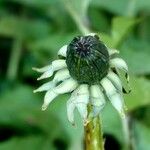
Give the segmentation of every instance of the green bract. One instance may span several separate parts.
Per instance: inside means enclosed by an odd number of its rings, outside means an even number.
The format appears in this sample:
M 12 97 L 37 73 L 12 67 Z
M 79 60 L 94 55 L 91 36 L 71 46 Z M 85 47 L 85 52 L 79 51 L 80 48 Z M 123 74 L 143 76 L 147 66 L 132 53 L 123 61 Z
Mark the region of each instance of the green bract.
M 109 67 L 109 56 L 107 48 L 99 39 L 97 36 L 78 36 L 74 38 L 68 46 L 67 49 L 66 63 L 71 76 L 76 80 L 80 83 L 95 84 L 100 82 L 102 78 L 103 78 L 107 75 Z

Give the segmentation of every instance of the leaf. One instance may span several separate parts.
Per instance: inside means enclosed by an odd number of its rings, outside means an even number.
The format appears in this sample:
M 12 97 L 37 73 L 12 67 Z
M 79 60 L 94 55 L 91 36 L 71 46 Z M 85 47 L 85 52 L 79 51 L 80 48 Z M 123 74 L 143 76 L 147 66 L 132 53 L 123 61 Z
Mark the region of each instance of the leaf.
M 132 73 L 139 75 L 143 75 L 148 74 L 146 75 L 150 74 L 150 60 L 149 58 L 150 54 L 149 47 L 150 49 L 150 44 L 148 42 L 138 39 L 129 38 L 121 47 L 120 50 L 121 48 L 121 53 L 120 53 L 127 62 L 128 66 Z
M 108 104 L 105 106 L 103 111 L 102 112 L 101 117 L 103 130 L 104 134 L 108 134 L 114 136 L 112 137 L 116 138 L 118 142 L 122 145 L 124 142 L 124 138 L 122 130 L 122 126 L 120 116 L 119 117 L 118 113 L 108 101 L 109 104 Z
M 86 17 L 87 13 L 87 10 L 89 6 L 90 2 L 90 0 L 81 0 L 83 1 L 78 0 L 74 1 L 75 0 L 60 0 L 63 2 L 67 9 L 69 8 L 71 11 L 71 8 L 73 12 L 78 14 L 78 17 L 82 19 L 85 17 Z
M 130 30 L 133 26 L 133 24 L 134 26 L 136 22 L 137 24 L 137 20 L 133 19 L 134 18 L 119 17 L 115 17 L 112 21 L 112 29 L 111 33 L 113 42 L 113 47 L 117 47 L 123 39 L 130 31 Z
M 113 48 L 113 45 L 114 41 L 110 35 L 103 33 L 99 33 L 100 40 L 101 40 L 108 46 L 106 47 Z
M 23 1 L 18 0 L 14 0 L 12 1 L 17 2 L 28 6 L 37 7 L 45 7 L 46 8 L 50 6 L 48 5 L 55 4 L 60 0 L 49 0 L 45 1 L 39 0 L 21 0 Z
M 42 37 L 48 34 L 49 29 L 50 29 L 48 25 L 49 24 L 43 21 L 37 20 L 28 20 L 24 18 L 14 16 L 10 15 L 12 16 L 5 16 L 1 17 L 0 26 L 0 34 L 6 36 L 13 37 L 13 38 L 19 35 L 19 36 L 21 35 L 27 39 L 38 38 L 40 34 L 40 37 Z
M 73 150 L 77 149 L 81 150 L 82 142 L 83 131 L 82 126 L 81 119 L 79 119 L 79 115 L 75 118 L 77 118 L 77 124 L 78 124 L 76 128 L 72 126 L 69 122 L 67 118 L 66 111 L 66 103 L 67 97 L 65 96 L 61 96 L 57 98 L 56 99 L 49 107 L 45 112 L 41 111 L 41 107 L 43 102 L 42 100 L 43 98 L 38 97 L 38 94 L 33 94 L 32 92 L 32 88 L 28 86 L 16 85 L 16 87 L 12 89 L 8 90 L 2 94 L 1 93 L 0 110 L 0 125 L 6 125 L 10 127 L 11 128 L 12 127 L 19 131 L 24 135 L 37 135 L 46 137 L 45 141 L 47 141 L 52 145 L 55 140 L 59 139 L 65 142 L 70 149 Z M 34 148 L 34 144 L 33 142 L 33 146 Z
M 114 1 L 106 0 L 93 0 L 91 4 L 92 5 L 96 7 L 99 7 L 106 10 L 107 11 L 117 15 L 123 16 L 127 16 L 131 17 L 135 16 L 140 12 L 146 10 L 148 12 L 149 12 L 150 2 L 149 0 L 142 0 L 144 1 L 138 0 L 112 0 Z
M 51 34 L 51 36 L 47 36 L 46 38 L 38 39 L 40 40 L 33 41 L 29 43 L 28 48 L 34 51 L 40 51 L 40 53 L 44 51 L 45 51 L 51 54 L 56 57 L 58 51 L 62 46 L 70 43 L 70 42 L 74 37 L 75 35 L 76 37 L 77 33 L 65 34 L 66 35 L 58 33 L 57 34 L 55 33 L 56 34 Z
M 138 78 L 134 76 L 131 76 L 131 78 L 130 82 L 132 91 L 129 94 L 125 95 L 125 102 L 127 106 L 127 109 L 130 111 L 138 108 L 139 107 L 146 105 L 149 105 L 150 103 L 150 98 L 149 100 L 150 94 L 150 81 L 146 79 L 141 77 L 142 78 Z
M 2 143 L 0 143 L 0 149 L 3 150 L 27 150 L 25 149 L 32 150 L 46 150 L 50 149 L 52 150 L 56 150 L 56 147 L 55 149 L 54 145 L 51 144 L 45 137 L 39 136 L 29 136 L 25 137 L 21 137 L 23 138 L 18 137 L 20 138 L 15 137 L 6 142 Z
M 104 43 L 106 43 L 108 47 L 112 48 L 116 48 L 121 44 L 123 40 L 129 33 L 131 29 L 138 21 L 132 18 L 122 17 L 115 17 L 115 19 L 114 17 L 112 21 L 111 34 L 109 35 L 104 33 L 100 33 L 100 37 Z
M 145 126 L 141 123 L 137 121 L 135 121 L 134 123 L 133 121 L 132 130 L 133 138 L 132 142 L 134 149 L 139 150 L 149 150 L 150 146 L 149 138 L 150 136 L 150 128 L 149 128 Z

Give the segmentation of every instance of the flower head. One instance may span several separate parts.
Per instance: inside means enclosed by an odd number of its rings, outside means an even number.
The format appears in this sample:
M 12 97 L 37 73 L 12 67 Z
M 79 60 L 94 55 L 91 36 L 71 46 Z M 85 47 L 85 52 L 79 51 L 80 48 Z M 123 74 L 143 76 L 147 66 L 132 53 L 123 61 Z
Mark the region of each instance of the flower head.
M 129 81 L 128 73 L 128 69 L 127 65 L 123 59 L 117 57 L 118 51 L 116 50 L 107 48 L 102 42 L 97 35 L 93 35 L 81 36 L 75 37 L 68 45 L 64 45 L 58 52 L 59 59 L 55 60 L 49 65 L 42 68 L 32 68 L 40 73 L 44 73 L 37 79 L 39 80 L 51 77 L 55 73 L 53 80 L 44 84 L 33 92 L 39 92 L 46 91 L 44 99 L 44 103 L 41 110 L 45 110 L 50 103 L 54 98 L 60 94 L 71 93 L 71 97 L 67 102 L 67 115 L 70 122 L 74 125 L 74 112 L 75 108 L 77 108 L 85 124 L 89 118 L 97 116 L 102 109 L 105 105 L 106 97 L 108 98 L 114 107 L 119 113 L 122 116 L 124 116 L 124 102 L 122 92 L 123 87 L 121 81 L 119 77 L 120 76 L 119 71 L 121 70 L 125 71 L 127 82 Z M 88 110 L 88 106 L 90 106 L 91 110 L 89 114 Z

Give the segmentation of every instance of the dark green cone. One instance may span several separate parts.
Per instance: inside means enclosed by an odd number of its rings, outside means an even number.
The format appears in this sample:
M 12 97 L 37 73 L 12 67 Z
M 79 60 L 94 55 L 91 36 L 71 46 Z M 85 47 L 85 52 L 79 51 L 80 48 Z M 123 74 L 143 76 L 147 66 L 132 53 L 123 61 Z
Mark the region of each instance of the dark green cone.
M 92 84 L 99 83 L 103 77 L 104 78 L 107 75 L 109 67 L 109 56 L 107 48 L 99 39 L 97 36 L 77 36 L 79 37 L 75 37 L 68 46 L 67 51 L 67 53 L 66 62 L 71 76 L 80 83 L 86 83 L 91 85 Z

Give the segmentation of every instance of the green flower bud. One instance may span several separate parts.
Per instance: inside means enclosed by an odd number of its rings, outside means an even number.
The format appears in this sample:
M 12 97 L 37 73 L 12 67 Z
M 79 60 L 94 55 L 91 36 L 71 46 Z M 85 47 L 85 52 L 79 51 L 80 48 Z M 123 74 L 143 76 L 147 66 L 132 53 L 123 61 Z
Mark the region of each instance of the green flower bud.
M 109 56 L 107 48 L 99 39 L 98 36 L 77 36 L 79 37 L 75 37 L 68 46 L 67 49 L 66 63 L 71 76 L 79 83 L 84 83 L 89 84 L 89 85 L 98 83 L 107 75 L 109 68 Z

